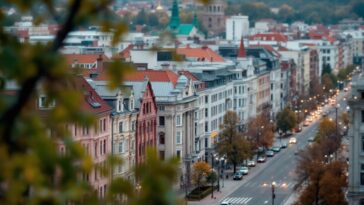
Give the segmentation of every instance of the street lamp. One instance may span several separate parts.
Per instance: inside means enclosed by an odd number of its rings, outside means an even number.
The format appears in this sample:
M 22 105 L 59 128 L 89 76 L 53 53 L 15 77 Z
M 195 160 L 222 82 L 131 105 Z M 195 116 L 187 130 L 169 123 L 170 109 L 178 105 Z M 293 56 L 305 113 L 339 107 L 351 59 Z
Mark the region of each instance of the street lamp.
M 218 168 L 217 179 L 218 180 L 217 183 L 217 191 L 220 192 L 220 160 L 218 156 L 217 155 L 216 160 L 218 164 Z
M 211 198 L 214 198 L 213 191 L 214 193 L 214 188 L 213 184 L 214 186 L 214 181 L 212 177 L 211 180 L 211 186 L 212 190 L 211 194 Z M 214 155 L 215 154 L 211 153 L 211 157 L 212 171 L 213 173 L 214 163 Z
M 274 201 L 276 196 L 275 195 L 275 189 L 276 183 L 274 180 L 271 184 L 272 192 L 272 205 L 274 205 Z

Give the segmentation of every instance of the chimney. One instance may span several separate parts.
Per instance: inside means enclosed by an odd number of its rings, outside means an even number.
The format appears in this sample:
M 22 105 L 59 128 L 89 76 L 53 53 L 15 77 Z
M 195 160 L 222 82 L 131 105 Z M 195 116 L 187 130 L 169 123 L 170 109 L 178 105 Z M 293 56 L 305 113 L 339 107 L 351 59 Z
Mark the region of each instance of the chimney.
M 101 54 L 100 54 L 97 59 L 96 65 L 96 69 L 98 74 L 102 72 L 101 71 L 103 70 L 103 58 Z

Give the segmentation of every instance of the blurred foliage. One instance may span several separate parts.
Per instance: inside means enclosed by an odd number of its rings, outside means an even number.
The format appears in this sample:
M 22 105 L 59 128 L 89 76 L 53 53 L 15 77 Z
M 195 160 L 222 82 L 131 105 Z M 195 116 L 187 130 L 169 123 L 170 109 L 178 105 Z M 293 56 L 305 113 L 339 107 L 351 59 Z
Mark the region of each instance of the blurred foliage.
M 63 1 L 41 0 L 6 0 L 1 3 L 6 8 L 12 8 L 24 15 L 30 15 L 34 17 L 34 23 L 38 24 L 53 22 L 60 25 L 60 29 L 56 35 L 54 41 L 48 44 L 39 44 L 19 43 L 16 38 L 4 30 L 3 25 L 9 25 L 11 16 L 6 15 L 0 10 L 0 77 L 1 81 L 0 120 L 0 204 L 12 205 L 52 204 L 158 204 L 177 204 L 182 203 L 173 191 L 172 186 L 176 179 L 179 162 L 175 159 L 164 161 L 157 161 L 156 151 L 148 151 L 146 162 L 135 168 L 135 176 L 139 185 L 137 186 L 124 178 L 116 178 L 109 183 L 107 194 L 105 198 L 99 198 L 97 192 L 81 177 L 90 174 L 96 170 L 104 177 L 111 178 L 112 168 L 121 163 L 120 159 L 110 156 L 105 165 L 94 165 L 91 157 L 85 151 L 79 142 L 73 140 L 66 125 L 86 126 L 96 128 L 96 116 L 82 109 L 80 102 L 84 94 L 82 90 L 77 90 L 73 84 L 77 70 L 70 70 L 59 51 L 68 33 L 80 26 L 89 25 L 101 26 L 102 31 L 113 33 L 113 44 L 117 44 L 128 29 L 127 23 L 110 18 L 110 12 L 109 7 L 112 0 L 67 0 Z M 108 73 L 110 79 L 109 88 L 120 88 L 122 76 L 133 69 L 131 65 L 116 60 L 109 66 Z M 48 102 L 56 101 L 56 105 L 45 114 L 36 109 L 36 99 L 41 94 L 47 95 Z M 16 83 L 19 87 L 13 93 L 4 92 L 4 83 Z M 58 144 L 64 144 L 66 148 L 66 154 L 58 153 Z M 65 8 L 58 9 L 59 4 Z

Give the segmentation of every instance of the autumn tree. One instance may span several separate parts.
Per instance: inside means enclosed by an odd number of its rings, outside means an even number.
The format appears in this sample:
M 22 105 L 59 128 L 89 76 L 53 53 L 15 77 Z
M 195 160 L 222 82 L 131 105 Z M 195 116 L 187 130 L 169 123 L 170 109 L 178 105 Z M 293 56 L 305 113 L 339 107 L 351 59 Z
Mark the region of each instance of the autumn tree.
M 288 131 L 293 129 L 297 124 L 296 114 L 288 107 L 285 108 L 277 114 L 277 128 L 281 130 L 285 133 Z
M 198 189 L 203 185 L 204 180 L 206 180 L 206 178 L 210 173 L 212 170 L 209 164 L 203 161 L 199 161 L 195 163 L 194 163 L 193 167 L 192 178 L 193 182 L 196 184 Z
M 337 135 L 336 124 L 333 120 L 326 117 L 324 117 L 320 122 L 318 131 L 316 135 L 317 140 L 320 144 L 324 144 L 326 146 L 322 146 L 322 150 L 324 150 L 325 154 L 328 155 L 335 153 L 336 153 L 340 146 L 341 142 L 341 138 Z
M 21 15 L 32 15 L 34 19 L 33 24 L 53 23 L 57 24 L 59 29 L 54 36 L 54 40 L 46 44 L 33 44 L 26 42 L 21 43 L 18 39 L 2 27 L 0 29 L 0 86 L 0 146 L 0 204 L 14 205 L 12 204 L 106 204 L 120 203 L 137 204 L 178 204 L 177 197 L 171 193 L 173 183 L 176 179 L 176 173 L 178 165 L 177 160 L 167 160 L 163 162 L 157 160 L 156 151 L 148 152 L 146 163 L 135 168 L 135 175 L 141 188 L 137 193 L 134 184 L 126 179 L 120 178 L 111 180 L 111 168 L 120 164 L 120 160 L 110 156 L 108 163 L 98 166 L 92 164 L 91 158 L 77 141 L 73 140 L 66 126 L 70 124 L 87 127 L 96 126 L 95 116 L 81 108 L 80 100 L 84 93 L 73 89 L 70 85 L 70 78 L 79 74 L 77 69 L 70 69 L 59 51 L 62 47 L 69 33 L 79 27 L 91 25 L 96 26 L 103 32 L 107 32 L 113 35 L 111 44 L 115 47 L 127 30 L 128 21 L 114 21 L 110 17 L 110 7 L 113 0 L 69 0 L 57 5 L 60 1 L 56 0 L 6 0 L 1 2 L 5 9 L 0 9 L 0 25 L 4 25 L 9 19 L 4 10 L 11 8 Z M 109 177 L 110 181 L 106 198 L 99 198 L 93 188 L 80 176 L 88 176 L 93 169 L 98 169 L 101 175 Z M 121 83 L 122 76 L 132 69 L 130 65 L 118 60 L 109 64 L 107 71 L 110 80 L 108 82 L 109 88 L 118 88 Z M 47 97 L 47 101 L 56 103 L 53 109 L 49 109 L 49 115 L 45 116 L 33 109 L 33 103 L 41 91 Z M 5 89 L 8 83 L 16 84 L 18 89 L 9 95 Z M 57 149 L 57 143 L 63 143 L 68 153 L 61 155 Z
M 220 127 L 221 131 L 219 134 L 219 139 L 216 146 L 217 151 L 220 156 L 226 156 L 228 161 L 232 163 L 234 168 L 234 173 L 236 172 L 236 168 L 237 164 L 250 157 L 251 155 L 251 151 L 249 142 L 246 139 L 243 134 L 238 131 L 238 127 L 240 123 L 239 118 L 236 113 L 232 111 L 228 111 L 224 116 L 223 124 Z
M 258 115 L 254 118 L 250 119 L 248 123 L 247 133 L 246 133 L 253 149 L 255 150 L 259 148 L 257 147 L 262 147 L 267 148 L 271 146 L 273 144 L 274 140 L 274 126 L 273 122 L 270 122 L 269 117 L 265 114 L 263 113 Z
M 325 151 L 321 149 L 326 144 L 315 143 L 302 152 L 298 157 L 298 164 L 296 169 L 297 177 L 299 184 L 306 180 L 307 186 L 303 187 L 303 190 L 296 203 L 294 204 L 298 205 L 327 204 L 346 204 L 344 195 L 342 190 L 347 186 L 346 181 L 346 163 L 343 161 L 330 161 L 329 155 L 325 155 Z
M 341 122 L 342 121 L 345 126 L 348 126 L 350 121 L 349 115 L 348 112 L 342 112 L 341 116 L 340 117 Z

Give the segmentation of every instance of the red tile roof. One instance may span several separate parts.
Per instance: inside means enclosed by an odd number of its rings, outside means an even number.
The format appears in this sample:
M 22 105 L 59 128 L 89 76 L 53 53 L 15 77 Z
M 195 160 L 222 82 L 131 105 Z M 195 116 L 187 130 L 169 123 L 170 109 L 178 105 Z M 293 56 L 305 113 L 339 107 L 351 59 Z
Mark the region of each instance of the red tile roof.
M 258 33 L 260 34 L 256 34 L 249 37 L 250 40 L 254 40 L 267 41 L 271 41 L 286 42 L 288 41 L 288 37 L 285 35 L 281 33 Z
M 130 50 L 133 49 L 134 45 L 133 44 L 129 44 L 126 48 L 119 53 L 119 55 L 120 57 L 125 59 L 130 58 Z
M 199 80 L 194 74 L 189 71 L 185 70 L 181 70 L 183 71 L 179 71 L 179 73 L 186 76 L 187 78 L 192 80 L 193 81 L 199 81 Z
M 90 85 L 82 76 L 78 76 L 73 79 L 72 83 L 75 89 L 81 91 L 84 95 L 81 104 L 82 109 L 96 114 L 100 114 L 112 110 L 112 107 L 107 104 L 97 93 Z
M 72 65 L 77 59 L 77 63 L 80 64 L 87 64 L 96 63 L 97 59 L 101 56 L 104 62 L 110 59 L 106 56 L 102 54 L 103 55 L 97 54 L 64 54 L 65 59 L 66 57 L 67 63 L 68 65 Z
M 204 46 L 200 48 L 192 48 L 188 47 L 184 48 L 177 48 L 176 53 L 177 51 L 177 54 L 183 55 L 188 58 L 196 58 L 198 62 L 199 61 L 218 62 L 224 62 L 224 59 L 219 55 L 207 46 Z
M 178 79 L 178 75 L 172 71 L 170 70 L 138 70 L 138 71 L 128 74 L 125 75 L 123 79 L 125 81 L 144 81 L 146 76 L 152 82 L 171 82 L 175 86 Z

